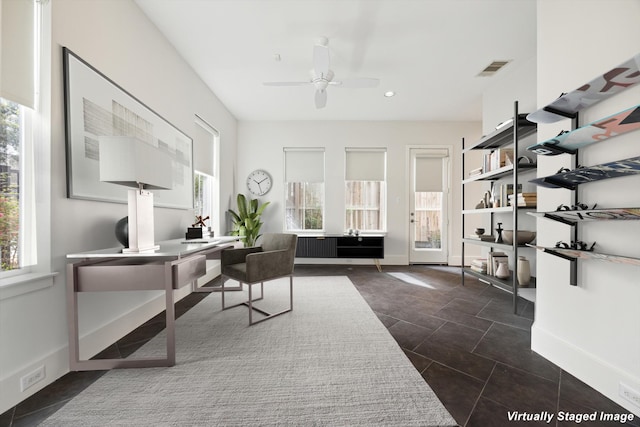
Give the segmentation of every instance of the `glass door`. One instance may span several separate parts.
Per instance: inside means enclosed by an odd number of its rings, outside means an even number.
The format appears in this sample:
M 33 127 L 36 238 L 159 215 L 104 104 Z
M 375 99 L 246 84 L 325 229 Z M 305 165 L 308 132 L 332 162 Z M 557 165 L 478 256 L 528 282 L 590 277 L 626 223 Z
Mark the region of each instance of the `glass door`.
M 448 222 L 449 158 L 447 149 L 437 148 L 410 149 L 410 203 L 409 210 L 410 238 L 409 263 L 447 263 L 448 253 Z

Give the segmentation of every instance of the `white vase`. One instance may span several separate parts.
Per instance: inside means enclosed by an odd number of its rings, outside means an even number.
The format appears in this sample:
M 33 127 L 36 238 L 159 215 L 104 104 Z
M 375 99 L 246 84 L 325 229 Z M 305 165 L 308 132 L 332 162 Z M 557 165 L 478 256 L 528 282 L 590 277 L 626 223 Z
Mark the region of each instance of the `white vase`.
M 518 270 L 517 275 L 518 282 L 519 286 L 524 287 L 530 286 L 529 285 L 531 277 L 530 264 L 528 259 L 523 256 L 519 256 L 517 270 Z
M 499 262 L 498 267 L 495 273 L 496 277 L 503 279 L 509 278 L 510 274 L 508 266 L 508 262 L 504 261 L 505 262 Z

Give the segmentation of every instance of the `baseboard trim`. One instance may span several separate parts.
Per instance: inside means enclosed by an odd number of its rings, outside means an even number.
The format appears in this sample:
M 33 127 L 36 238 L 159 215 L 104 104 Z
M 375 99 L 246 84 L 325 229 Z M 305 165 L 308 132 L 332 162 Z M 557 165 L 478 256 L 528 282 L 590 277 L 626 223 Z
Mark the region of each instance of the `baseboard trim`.
M 640 406 L 635 405 L 619 396 L 619 383 L 624 383 L 640 391 L 640 379 L 620 369 L 564 340 L 550 332 L 541 328 L 534 322 L 531 335 L 531 348 L 538 353 L 564 370 L 601 393 L 621 406 L 640 417 Z
M 0 379 L 0 413 L 3 413 L 52 383 L 69 372 L 68 344 L 61 347 Z M 163 291 L 130 311 L 126 312 L 80 337 L 80 359 L 89 359 L 154 317 L 165 310 L 165 299 Z M 45 366 L 45 378 L 22 392 L 20 386 L 20 378 L 41 366 Z M 198 280 L 198 287 L 220 275 L 220 261 L 207 261 L 207 274 Z M 173 292 L 176 303 L 191 293 L 191 286 L 185 286 Z
M 68 365 L 68 347 L 64 346 L 53 351 L 43 357 L 0 379 L 0 414 L 5 412 L 52 383 L 62 376 L 69 372 Z M 35 384 L 21 392 L 21 378 L 41 366 L 45 366 L 45 379 Z

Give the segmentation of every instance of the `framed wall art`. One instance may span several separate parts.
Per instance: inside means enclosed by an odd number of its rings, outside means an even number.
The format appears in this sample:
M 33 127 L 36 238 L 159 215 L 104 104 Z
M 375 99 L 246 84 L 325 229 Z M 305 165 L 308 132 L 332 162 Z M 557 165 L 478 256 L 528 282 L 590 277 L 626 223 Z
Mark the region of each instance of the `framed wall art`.
M 168 153 L 171 158 L 171 170 L 165 171 L 172 176 L 173 185 L 171 190 L 154 190 L 155 206 L 182 209 L 193 209 L 193 146 L 192 139 L 67 48 L 63 46 L 64 81 L 65 87 L 66 150 L 67 160 L 67 195 L 71 198 L 123 203 L 127 203 L 127 192 L 122 186 L 99 181 L 99 137 L 104 136 L 126 136 L 135 137 L 149 144 L 156 149 Z

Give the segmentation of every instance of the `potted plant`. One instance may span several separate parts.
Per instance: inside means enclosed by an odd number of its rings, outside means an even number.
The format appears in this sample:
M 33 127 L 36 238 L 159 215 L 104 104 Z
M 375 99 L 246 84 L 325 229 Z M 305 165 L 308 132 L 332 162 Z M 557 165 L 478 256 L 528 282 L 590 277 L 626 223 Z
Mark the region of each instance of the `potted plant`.
M 244 247 L 254 246 L 257 240 L 260 236 L 260 229 L 263 223 L 260 219 L 262 213 L 270 201 L 260 205 L 258 199 L 247 199 L 244 194 L 237 194 L 237 203 L 238 213 L 230 209 L 227 211 L 231 214 L 233 221 L 233 229 L 231 235 L 244 237 Z

